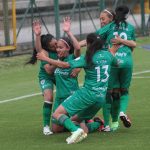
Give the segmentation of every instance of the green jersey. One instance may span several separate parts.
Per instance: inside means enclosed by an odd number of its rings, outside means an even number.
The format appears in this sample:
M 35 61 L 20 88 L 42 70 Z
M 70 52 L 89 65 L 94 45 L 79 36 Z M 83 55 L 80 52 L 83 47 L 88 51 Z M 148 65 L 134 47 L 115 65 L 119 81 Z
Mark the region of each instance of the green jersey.
M 56 86 L 56 97 L 59 98 L 64 98 L 68 97 L 74 93 L 79 87 L 78 86 L 78 82 L 77 77 L 71 77 L 72 68 L 66 68 L 68 69 L 60 68 L 56 68 L 54 74 L 55 72 Z M 71 55 L 70 55 L 62 61 L 64 61 L 67 62 L 76 58 L 75 57 L 72 53 Z
M 39 74 L 38 76 L 40 80 L 45 79 L 50 79 L 54 80 L 54 74 L 49 75 L 46 71 L 44 67 L 47 63 L 48 64 L 49 63 L 45 61 L 41 61 L 40 69 Z M 48 55 L 49 53 L 49 58 L 51 58 L 56 60 L 57 58 L 57 53 L 55 52 L 49 52 Z
M 121 23 L 119 28 L 116 28 L 116 24 L 113 22 L 109 24 L 98 30 L 97 31 L 96 33 L 100 35 L 104 40 L 106 40 L 107 47 L 110 46 L 111 48 L 112 44 L 111 39 L 115 38 L 116 35 L 119 35 L 122 39 L 129 40 L 135 40 L 135 37 L 134 32 L 135 32 L 134 28 L 131 24 L 127 23 L 125 27 L 125 23 Z M 132 52 L 131 47 L 129 47 L 125 45 L 121 45 L 119 49 L 118 50 L 115 55 L 118 61 L 119 65 L 120 68 L 125 67 L 132 67 L 133 63 L 132 56 Z
M 90 91 L 94 91 L 97 95 L 100 94 L 99 97 L 102 93 L 102 98 L 106 93 L 108 85 L 108 81 L 110 70 L 111 65 L 113 65 L 117 64 L 117 61 L 109 51 L 102 50 L 98 50 L 94 55 L 92 59 L 94 65 L 90 67 L 89 68 L 86 64 L 85 56 L 82 55 L 81 57 L 77 58 L 74 60 L 69 62 L 71 68 L 82 67 L 85 69 L 85 74 L 86 72 L 85 78 L 84 87 L 90 90 Z

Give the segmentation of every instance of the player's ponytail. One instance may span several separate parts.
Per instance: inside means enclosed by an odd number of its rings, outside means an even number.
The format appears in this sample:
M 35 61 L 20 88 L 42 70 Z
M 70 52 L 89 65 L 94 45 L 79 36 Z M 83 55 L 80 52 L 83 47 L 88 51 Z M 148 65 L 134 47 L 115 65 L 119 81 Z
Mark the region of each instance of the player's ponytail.
M 85 57 L 88 68 L 89 67 L 94 65 L 93 62 L 92 57 L 93 59 L 93 56 L 97 51 L 102 49 L 104 42 L 99 35 L 94 34 L 96 33 L 90 33 L 92 34 L 88 34 L 87 37 L 86 42 L 87 40 L 87 48 Z
M 37 52 L 35 48 L 34 47 L 32 55 L 29 61 L 24 64 L 28 65 L 26 64 L 32 64 L 33 65 L 37 63 L 37 57 L 36 59 Z
M 45 51 L 50 51 L 49 46 L 49 41 L 50 43 L 53 38 L 54 38 L 53 35 L 49 34 L 43 35 L 45 34 L 41 35 L 41 43 L 42 49 L 47 50 Z M 35 47 L 33 50 L 33 51 L 32 55 L 29 61 L 25 63 L 28 64 L 33 64 L 31 65 L 36 64 L 37 60 L 36 55 L 37 55 L 37 51 Z

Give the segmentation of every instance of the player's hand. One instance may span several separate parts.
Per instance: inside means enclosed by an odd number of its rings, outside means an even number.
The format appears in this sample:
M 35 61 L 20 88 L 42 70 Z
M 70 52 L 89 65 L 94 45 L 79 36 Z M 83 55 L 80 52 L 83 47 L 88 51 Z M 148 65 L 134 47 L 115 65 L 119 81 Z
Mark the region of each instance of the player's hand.
M 33 25 L 33 30 L 36 36 L 40 36 L 41 34 L 41 24 L 39 20 L 34 20 L 33 23 L 32 27 Z
M 71 21 L 70 17 L 66 17 L 64 18 L 63 27 L 63 31 L 65 32 L 69 32 L 71 27 Z
M 120 45 L 116 44 L 114 44 L 110 49 L 109 47 L 109 51 L 113 54 L 115 54 L 118 49 L 119 49 Z
M 83 40 L 79 42 L 79 45 L 82 47 L 86 46 L 87 44 L 86 40 Z
M 46 61 L 48 57 L 47 56 L 45 52 L 43 51 L 40 52 L 36 54 L 38 55 L 36 56 L 38 60 Z
M 118 35 L 116 35 L 115 38 L 114 38 L 110 41 L 114 44 L 122 44 L 122 40 L 124 40 Z
M 76 78 L 81 70 L 80 68 L 76 68 L 74 69 L 73 69 L 70 75 L 70 76 L 74 78 L 75 76 Z

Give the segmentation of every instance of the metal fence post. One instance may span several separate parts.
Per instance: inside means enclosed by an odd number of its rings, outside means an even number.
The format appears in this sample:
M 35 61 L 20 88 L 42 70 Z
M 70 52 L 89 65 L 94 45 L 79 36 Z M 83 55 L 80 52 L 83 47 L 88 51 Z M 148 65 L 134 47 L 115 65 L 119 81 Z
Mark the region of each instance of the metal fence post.
M 59 0 L 53 0 L 54 4 L 54 8 L 55 18 L 55 22 L 56 34 L 56 38 L 59 38 L 60 36 L 60 24 L 59 11 Z
M 144 0 L 140 0 L 141 14 L 141 28 L 142 34 L 144 37 L 145 33 L 145 13 Z
M 104 11 L 105 5 L 105 0 L 99 0 L 99 5 L 100 13 L 103 9 Z
M 4 25 L 4 31 L 5 41 L 5 45 L 10 45 L 10 38 L 9 25 L 9 21 L 8 6 L 8 0 L 3 0 L 3 11 Z M 4 55 L 8 56 L 7 57 L 11 55 L 11 52 L 10 51 L 6 51 L 5 53 L 4 51 Z

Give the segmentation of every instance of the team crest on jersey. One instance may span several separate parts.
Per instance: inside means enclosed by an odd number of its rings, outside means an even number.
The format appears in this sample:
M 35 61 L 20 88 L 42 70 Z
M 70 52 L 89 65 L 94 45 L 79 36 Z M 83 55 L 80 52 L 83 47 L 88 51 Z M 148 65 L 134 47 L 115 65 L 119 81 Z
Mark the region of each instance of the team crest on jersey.
M 42 86 L 45 82 L 45 80 L 42 80 L 40 81 L 41 83 Z

